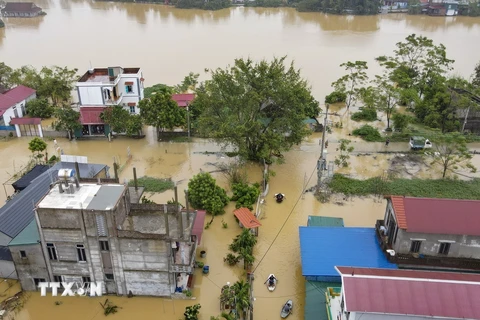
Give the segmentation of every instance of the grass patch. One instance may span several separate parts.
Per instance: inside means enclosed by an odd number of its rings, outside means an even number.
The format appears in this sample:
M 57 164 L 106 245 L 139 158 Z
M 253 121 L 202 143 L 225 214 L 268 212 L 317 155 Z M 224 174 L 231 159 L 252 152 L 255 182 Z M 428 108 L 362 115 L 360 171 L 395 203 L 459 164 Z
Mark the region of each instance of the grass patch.
M 375 109 L 373 108 L 363 108 L 361 111 L 353 113 L 351 117 L 352 120 L 357 121 L 376 121 L 377 119 L 377 113 Z
M 462 199 L 467 199 L 476 200 L 480 199 L 480 179 L 475 179 L 468 181 L 444 179 L 401 179 L 383 180 L 378 177 L 365 180 L 360 180 L 349 178 L 339 174 L 335 174 L 329 184 L 330 189 L 335 193 L 342 193 L 346 195 L 357 196 L 376 195 L 394 195 L 435 198 Z
M 174 182 L 170 179 L 164 179 L 152 177 L 144 176 L 145 177 L 138 178 L 137 181 L 138 181 L 138 185 L 143 187 L 145 188 L 144 192 L 157 192 L 159 193 L 174 188 Z M 134 180 L 130 180 L 128 184 L 131 188 L 135 185 Z

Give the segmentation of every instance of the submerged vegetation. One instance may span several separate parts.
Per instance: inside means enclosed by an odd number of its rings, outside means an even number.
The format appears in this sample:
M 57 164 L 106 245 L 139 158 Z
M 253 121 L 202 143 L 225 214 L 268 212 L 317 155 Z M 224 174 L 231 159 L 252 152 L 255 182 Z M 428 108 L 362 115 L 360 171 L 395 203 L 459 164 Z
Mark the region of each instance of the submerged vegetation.
M 397 178 L 389 180 L 376 177 L 364 180 L 360 180 L 346 177 L 340 174 L 335 174 L 329 184 L 330 190 L 335 193 L 342 193 L 349 196 L 386 195 L 396 195 L 418 197 L 455 199 L 469 199 L 476 200 L 480 199 L 480 179 L 474 179 L 470 181 L 443 179 L 403 179 Z
M 145 176 L 138 179 L 137 178 L 138 186 L 139 186 L 145 187 L 144 191 L 147 192 L 157 192 L 159 193 L 174 188 L 174 182 L 170 179 L 164 179 L 152 177 Z M 134 180 L 130 180 L 128 184 L 130 188 L 131 187 L 135 186 L 135 184 Z

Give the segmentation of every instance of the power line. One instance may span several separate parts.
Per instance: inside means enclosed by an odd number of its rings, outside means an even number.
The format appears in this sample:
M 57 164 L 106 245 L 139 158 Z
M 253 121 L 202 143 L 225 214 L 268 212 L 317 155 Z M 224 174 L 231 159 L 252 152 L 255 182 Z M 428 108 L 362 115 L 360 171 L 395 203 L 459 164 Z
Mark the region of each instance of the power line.
M 304 191 L 302 189 L 302 192 L 298 198 L 283 224 L 265 253 L 264 254 L 255 268 L 254 267 L 253 273 L 255 272 L 258 267 L 262 262 L 273 245 L 281 232 L 285 226 L 288 221 L 288 220 L 296 207 L 302 196 Z M 317 169 L 316 165 L 306 184 L 307 186 L 314 174 Z

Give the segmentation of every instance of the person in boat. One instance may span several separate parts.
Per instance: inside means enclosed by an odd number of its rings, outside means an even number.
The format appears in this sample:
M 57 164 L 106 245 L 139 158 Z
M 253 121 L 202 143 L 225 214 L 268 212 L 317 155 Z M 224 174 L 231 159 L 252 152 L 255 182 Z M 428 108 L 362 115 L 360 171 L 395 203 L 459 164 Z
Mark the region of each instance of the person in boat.
M 269 280 L 269 286 L 271 286 L 275 285 L 275 283 L 276 277 L 275 277 L 272 275 L 271 275 L 268 280 Z
M 277 193 L 276 195 L 275 193 L 275 197 L 277 202 L 281 202 L 285 199 L 285 195 L 281 193 Z
M 285 312 L 288 312 L 286 313 L 290 312 L 291 308 L 291 307 L 290 303 L 287 303 L 285 307 Z

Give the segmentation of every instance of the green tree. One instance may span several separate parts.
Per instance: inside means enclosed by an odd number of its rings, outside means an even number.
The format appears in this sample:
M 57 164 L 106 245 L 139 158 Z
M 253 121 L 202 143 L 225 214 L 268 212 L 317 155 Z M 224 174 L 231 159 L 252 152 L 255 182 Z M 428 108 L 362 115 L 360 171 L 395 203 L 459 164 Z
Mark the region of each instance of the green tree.
M 66 67 L 53 66 L 52 68 L 43 67 L 39 74 L 41 81 L 40 85 L 37 89 L 38 96 L 47 97 L 52 101 L 53 105 L 58 107 L 66 103 L 70 102 L 71 96 L 71 92 L 74 88 L 74 85 L 78 78 L 77 73 L 78 69 L 70 69 Z
M 217 185 L 215 179 L 208 173 L 203 172 L 196 175 L 189 181 L 188 186 L 189 191 L 188 193 L 190 202 L 194 208 L 201 209 L 205 209 L 206 211 L 214 216 L 224 213 L 224 207 L 229 203 L 229 199 L 224 189 L 223 189 Z
M 23 66 L 20 68 L 15 70 L 11 73 L 10 80 L 11 84 L 23 85 L 34 89 L 38 91 L 41 85 L 42 80 L 39 74 L 36 69 L 31 66 Z M 40 94 L 37 95 L 40 96 Z M 47 98 L 49 97 L 44 97 Z
M 337 149 L 335 150 L 340 153 L 335 157 L 334 163 L 339 167 L 348 167 L 349 164 L 350 154 L 354 149 L 354 147 L 350 145 L 351 141 L 346 139 L 340 139 L 340 143 Z
M 246 318 L 246 314 L 249 308 L 251 303 L 250 300 L 250 285 L 246 282 L 243 280 L 239 280 L 241 281 L 238 281 L 232 286 L 235 293 L 236 301 L 236 307 L 237 313 L 241 315 L 244 319 Z
M 179 92 L 180 93 L 188 92 L 190 90 L 194 91 L 195 90 L 198 83 L 199 74 L 196 74 L 192 72 L 190 72 L 184 79 L 181 84 L 175 87 L 175 91 Z
M 130 115 L 128 111 L 121 106 L 107 107 L 100 115 L 101 120 L 110 126 L 111 131 L 118 133 L 122 133 L 126 132 Z
M 429 153 L 432 165 L 436 164 L 441 166 L 442 170 L 442 177 L 445 178 L 448 170 L 452 171 L 461 168 L 469 168 L 472 172 L 476 172 L 476 169 L 470 161 L 472 157 L 467 147 L 466 140 L 464 136 L 458 133 L 451 133 L 443 136 L 433 143 L 437 152 Z
M 400 132 L 407 128 L 408 124 L 409 124 L 410 118 L 408 115 L 396 112 L 392 115 L 392 119 L 395 130 Z
M 29 143 L 28 148 L 34 155 L 37 160 L 43 156 L 41 153 L 41 152 L 45 151 L 47 147 L 47 143 L 43 140 L 41 138 L 35 137 Z
M 354 105 L 360 96 L 361 89 L 368 79 L 366 72 L 368 68 L 366 61 L 357 61 L 353 62 L 349 61 L 341 64 L 340 67 L 343 67 L 347 73 L 347 74 L 340 78 L 336 81 L 332 83 L 332 87 L 338 92 L 342 92 L 346 94 L 346 101 L 345 101 L 347 109 Z
M 245 228 L 244 228 L 240 234 L 236 236 L 232 243 L 229 247 L 230 250 L 236 253 L 238 253 L 243 249 L 247 249 L 250 253 L 253 252 L 254 247 L 257 242 L 257 238 L 253 235 L 249 229 Z
M 255 64 L 252 60 L 236 59 L 234 65 L 228 68 L 211 71 L 211 80 L 207 81 L 197 89 L 197 95 L 195 103 L 202 111 L 198 124 L 200 132 L 205 136 L 212 138 L 226 145 L 234 146 L 242 158 L 257 161 L 263 159 L 272 162 L 274 157 L 281 158 L 283 152 L 288 151 L 292 146 L 301 142 L 310 132 L 303 122 L 305 118 L 316 117 L 319 111 L 318 103 L 312 96 L 307 82 L 300 76 L 300 72 L 294 68 L 293 62 L 289 67 L 284 66 L 286 57 L 276 58 L 271 62 L 261 61 Z
M 11 84 L 11 76 L 13 71 L 12 68 L 7 65 L 3 62 L 1 62 L 0 65 L 0 86 L 2 86 L 7 89 L 10 88 Z
M 377 75 L 375 81 L 376 85 L 375 92 L 375 100 L 376 108 L 384 113 L 387 119 L 387 131 L 391 130 L 390 129 L 390 119 L 392 115 L 395 111 L 398 103 L 400 99 L 400 93 L 395 83 L 391 82 L 387 74 L 380 76 Z
M 148 99 L 141 100 L 139 104 L 140 112 L 140 116 L 144 119 L 145 124 L 150 125 L 162 130 L 166 129 L 173 130 L 174 127 L 184 126 L 186 121 L 186 110 L 178 106 L 176 102 L 171 99 L 172 91 L 167 88 L 160 88 L 157 92 Z
M 39 98 L 41 99 L 35 99 L 31 100 L 26 103 L 26 108 L 27 114 L 31 116 L 32 117 L 40 118 L 44 119 L 52 117 L 55 111 L 54 107 L 50 105 L 50 104 L 47 99 L 43 99 Z
M 173 88 L 164 84 L 155 84 L 154 86 L 148 87 L 144 89 L 144 98 L 147 99 L 149 98 L 158 91 L 159 91 L 162 89 L 166 89 L 173 90 Z
M 236 201 L 236 208 L 246 207 L 250 210 L 253 210 L 253 204 L 258 201 L 256 200 L 260 194 L 259 184 L 253 185 L 249 185 L 245 183 L 235 183 L 232 188 L 233 196 L 231 197 L 231 201 Z
M 480 63 L 478 63 L 475 67 L 473 76 L 472 77 L 472 84 L 477 87 L 480 87 Z
M 184 313 L 185 320 L 198 320 L 199 310 L 201 307 L 201 305 L 200 304 L 196 304 L 192 306 L 187 306 Z
M 127 136 L 138 136 L 142 135 L 143 127 L 143 120 L 140 115 L 130 115 L 127 122 L 126 131 Z
M 61 108 L 57 108 L 55 111 L 55 116 L 57 120 L 52 123 L 53 128 L 58 131 L 67 131 L 68 135 L 70 140 L 71 139 L 75 130 L 83 128 L 80 122 L 80 113 L 74 110 L 68 106 Z

